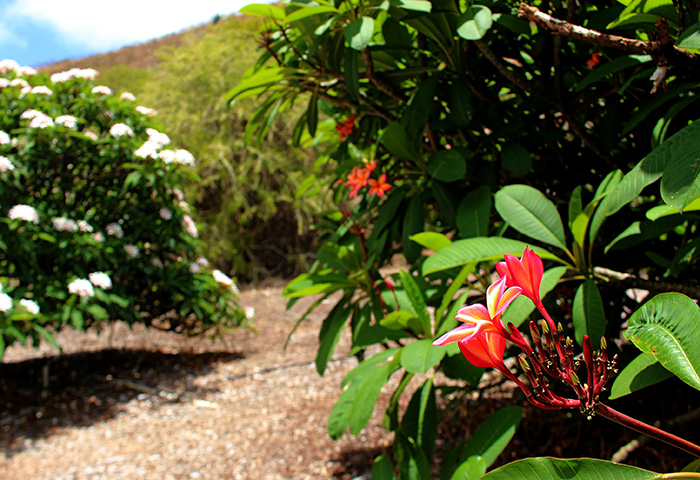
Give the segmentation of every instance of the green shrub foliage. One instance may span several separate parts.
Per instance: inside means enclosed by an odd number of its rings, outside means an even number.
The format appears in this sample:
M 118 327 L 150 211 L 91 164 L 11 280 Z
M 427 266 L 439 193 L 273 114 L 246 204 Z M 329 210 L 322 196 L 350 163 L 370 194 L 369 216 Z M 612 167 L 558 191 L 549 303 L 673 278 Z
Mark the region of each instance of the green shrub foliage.
M 191 334 L 196 334 L 239 325 L 244 315 L 236 302 L 235 282 L 221 271 L 212 270 L 205 259 L 191 207 L 183 200 L 182 185 L 197 178 L 192 169 L 196 159 L 186 150 L 172 146 L 169 137 L 158 130 L 154 110 L 137 103 L 132 94 L 114 95 L 108 87 L 95 84 L 96 70 L 74 69 L 49 76 L 6 60 L 0 63 L 0 279 L 0 352 L 13 341 L 23 342 L 31 336 L 35 346 L 42 337 L 54 342 L 51 332 L 67 325 L 80 329 L 109 320 L 121 320 Z

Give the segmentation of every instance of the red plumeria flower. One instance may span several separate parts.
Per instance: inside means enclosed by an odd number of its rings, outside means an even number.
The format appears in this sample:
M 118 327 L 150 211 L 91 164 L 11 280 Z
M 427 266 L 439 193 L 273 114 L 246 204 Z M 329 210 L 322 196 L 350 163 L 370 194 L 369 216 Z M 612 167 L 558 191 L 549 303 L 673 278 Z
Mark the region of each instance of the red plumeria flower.
M 507 339 L 498 333 L 486 332 L 481 335 L 459 342 L 458 345 L 461 352 L 468 361 L 476 367 L 495 368 L 502 371 L 507 368 L 503 361 L 503 356 Z
M 540 297 L 540 289 L 543 273 L 543 264 L 541 258 L 527 246 L 520 260 L 513 255 L 504 255 L 505 262 L 496 263 L 496 268 L 500 276 L 506 279 L 506 285 L 509 287 L 520 287 L 523 294 L 534 302 L 537 307 L 542 304 Z
M 507 336 L 507 332 L 501 321 L 501 314 L 506 308 L 522 291 L 519 287 L 506 288 L 506 279 L 502 278 L 487 288 L 486 299 L 486 306 L 479 304 L 474 304 L 461 308 L 457 313 L 456 318 L 463 324 L 448 332 L 433 342 L 433 345 L 442 346 L 455 342 L 469 341 L 486 333 L 494 333 Z
M 354 130 L 354 124 L 356 117 L 356 113 L 346 118 L 345 122 L 338 122 L 337 127 L 336 125 L 336 130 L 339 134 L 340 139 L 341 143 L 344 139 L 344 138 L 352 134 Z
M 369 179 L 370 171 L 365 168 L 353 167 L 352 173 L 348 174 L 347 179 L 344 184 L 350 187 L 351 191 L 349 195 L 351 199 L 357 197 L 359 190 L 367 185 Z
M 386 181 L 386 174 L 384 173 L 380 175 L 379 180 L 371 179 L 368 180 L 368 184 L 370 185 L 369 192 L 370 195 L 376 195 L 381 198 L 385 196 L 385 192 L 389 190 L 392 186 Z

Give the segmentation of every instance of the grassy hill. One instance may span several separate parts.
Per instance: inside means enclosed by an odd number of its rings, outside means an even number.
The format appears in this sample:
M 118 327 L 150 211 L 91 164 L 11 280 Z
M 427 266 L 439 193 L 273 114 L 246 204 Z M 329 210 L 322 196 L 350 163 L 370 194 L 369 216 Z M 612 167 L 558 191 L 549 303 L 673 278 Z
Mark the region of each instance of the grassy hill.
M 274 125 L 258 145 L 246 145 L 243 140 L 248 117 L 255 109 L 254 98 L 229 106 L 222 97 L 238 83 L 247 69 L 254 65 L 259 55 L 258 29 L 262 21 L 252 17 L 231 15 L 211 22 L 140 44 L 76 60 L 67 60 L 46 66 L 41 70 L 52 73 L 76 67 L 97 69 L 100 73 L 96 81 L 111 88 L 117 96 L 126 90 L 136 95 L 138 103 L 158 110 L 159 129 L 167 133 L 175 144 L 190 151 L 197 160 L 196 173 L 200 177 L 192 182 L 186 194 L 188 201 L 195 206 L 201 227 L 201 238 L 206 239 L 209 259 L 220 269 L 244 279 L 255 279 L 272 275 L 290 275 L 306 262 L 312 237 L 305 232 L 317 207 L 295 197 L 294 191 L 312 169 L 314 153 L 289 146 L 296 117 L 304 110 L 295 106 Z M 303 94 L 298 100 L 304 104 Z

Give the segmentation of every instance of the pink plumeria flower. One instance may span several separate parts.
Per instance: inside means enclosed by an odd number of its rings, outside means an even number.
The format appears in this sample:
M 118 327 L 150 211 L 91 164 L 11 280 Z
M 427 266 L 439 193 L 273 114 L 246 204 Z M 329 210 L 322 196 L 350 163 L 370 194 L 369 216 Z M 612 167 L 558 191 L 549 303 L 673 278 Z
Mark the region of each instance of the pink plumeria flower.
M 542 259 L 527 246 L 520 260 L 513 255 L 504 255 L 505 262 L 496 263 L 496 268 L 500 276 L 506 279 L 506 285 L 509 287 L 520 287 L 523 295 L 529 298 L 537 305 L 541 305 L 540 293 L 540 289 L 543 273 L 543 266 Z
M 507 336 L 507 332 L 501 321 L 501 314 L 506 308 L 522 291 L 519 287 L 506 288 L 506 279 L 502 278 L 494 283 L 487 289 L 486 300 L 486 306 L 479 304 L 475 304 L 463 307 L 457 313 L 456 318 L 463 324 L 448 332 L 433 342 L 433 345 L 442 346 L 452 343 L 466 341 L 489 332 Z

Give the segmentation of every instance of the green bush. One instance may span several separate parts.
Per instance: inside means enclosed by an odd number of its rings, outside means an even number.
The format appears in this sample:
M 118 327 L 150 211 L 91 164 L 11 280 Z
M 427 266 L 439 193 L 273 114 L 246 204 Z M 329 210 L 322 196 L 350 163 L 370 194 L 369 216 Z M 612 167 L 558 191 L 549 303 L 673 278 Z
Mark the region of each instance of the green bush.
M 67 325 L 80 329 L 109 320 L 122 320 L 190 334 L 196 334 L 239 325 L 245 316 L 237 304 L 233 279 L 208 267 L 191 208 L 184 200 L 182 185 L 197 178 L 192 169 L 195 159 L 188 151 L 171 147 L 168 136 L 158 131 L 151 109 L 135 103 L 129 96 L 114 96 L 108 87 L 94 85 L 95 70 L 75 69 L 47 76 L 5 60 L 0 65 L 0 272 L 0 352 L 13 341 L 24 342 L 29 335 L 36 345 L 41 337 L 54 341 L 50 332 Z

